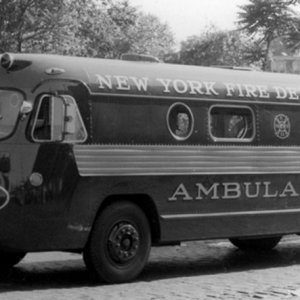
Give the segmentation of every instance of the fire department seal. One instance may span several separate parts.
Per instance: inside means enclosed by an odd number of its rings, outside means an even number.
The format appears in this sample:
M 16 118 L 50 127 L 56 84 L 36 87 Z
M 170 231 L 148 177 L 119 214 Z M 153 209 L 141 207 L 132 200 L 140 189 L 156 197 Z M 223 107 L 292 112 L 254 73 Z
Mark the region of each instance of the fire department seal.
M 290 136 L 291 126 L 289 118 L 284 114 L 279 114 L 275 116 L 274 121 L 274 132 L 276 136 L 280 139 L 285 139 L 289 137 Z

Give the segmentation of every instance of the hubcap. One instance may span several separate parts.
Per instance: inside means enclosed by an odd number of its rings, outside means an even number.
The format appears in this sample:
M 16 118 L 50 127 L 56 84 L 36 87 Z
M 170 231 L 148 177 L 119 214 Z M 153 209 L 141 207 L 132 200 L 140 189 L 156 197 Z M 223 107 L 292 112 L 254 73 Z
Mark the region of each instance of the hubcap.
M 134 226 L 128 223 L 121 222 L 114 226 L 109 236 L 108 242 L 108 246 L 109 254 L 114 261 L 118 263 L 125 263 L 134 258 L 139 250 L 140 240 L 138 232 Z

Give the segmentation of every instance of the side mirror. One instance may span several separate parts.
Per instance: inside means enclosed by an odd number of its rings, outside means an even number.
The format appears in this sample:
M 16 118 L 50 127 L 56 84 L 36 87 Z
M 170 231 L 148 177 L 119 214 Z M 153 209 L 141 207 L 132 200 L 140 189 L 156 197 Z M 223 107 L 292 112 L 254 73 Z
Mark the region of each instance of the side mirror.
M 22 116 L 23 116 L 31 112 L 33 107 L 32 108 L 32 103 L 31 103 L 27 101 L 23 101 L 22 106 L 21 104 L 20 112 Z

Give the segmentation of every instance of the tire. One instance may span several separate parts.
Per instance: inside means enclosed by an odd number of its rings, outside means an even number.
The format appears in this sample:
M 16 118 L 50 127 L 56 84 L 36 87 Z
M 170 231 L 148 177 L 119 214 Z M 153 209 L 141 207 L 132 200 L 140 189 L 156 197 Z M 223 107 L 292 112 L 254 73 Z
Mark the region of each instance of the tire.
M 12 267 L 17 264 L 25 257 L 26 253 L 24 252 L 1 252 L 0 250 L 0 270 L 7 269 Z
M 229 239 L 232 244 L 238 248 L 244 251 L 258 251 L 256 252 L 265 251 L 269 251 L 276 247 L 279 242 L 280 242 L 281 238 L 281 236 L 276 236 L 276 237 L 256 238 L 244 238 L 246 239 L 239 238 L 235 238 Z
M 127 202 L 118 202 L 106 207 L 97 218 L 93 228 L 88 242 L 84 250 L 83 255 L 84 261 L 88 269 L 94 273 L 100 280 L 110 283 L 118 283 L 130 281 L 137 277 L 144 267 L 148 259 L 151 246 L 151 237 L 149 224 L 145 215 L 141 209 L 133 203 Z

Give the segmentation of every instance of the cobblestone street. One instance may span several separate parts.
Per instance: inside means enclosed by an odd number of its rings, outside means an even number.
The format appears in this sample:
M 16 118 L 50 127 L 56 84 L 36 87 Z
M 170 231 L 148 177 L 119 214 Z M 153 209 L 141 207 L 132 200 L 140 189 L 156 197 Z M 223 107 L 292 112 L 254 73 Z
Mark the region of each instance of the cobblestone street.
M 4 278 L 0 284 L 0 299 L 10 300 L 29 299 L 35 300 L 66 299 L 78 300 L 131 299 L 246 299 L 300 299 L 300 238 L 293 236 L 284 239 L 273 252 L 261 254 L 246 254 L 238 250 L 225 240 L 186 243 L 181 246 L 153 248 L 151 254 L 149 262 L 144 271 L 135 282 L 125 284 L 113 285 L 99 284 L 95 282 L 85 268 L 80 255 L 56 252 L 30 254 Z

